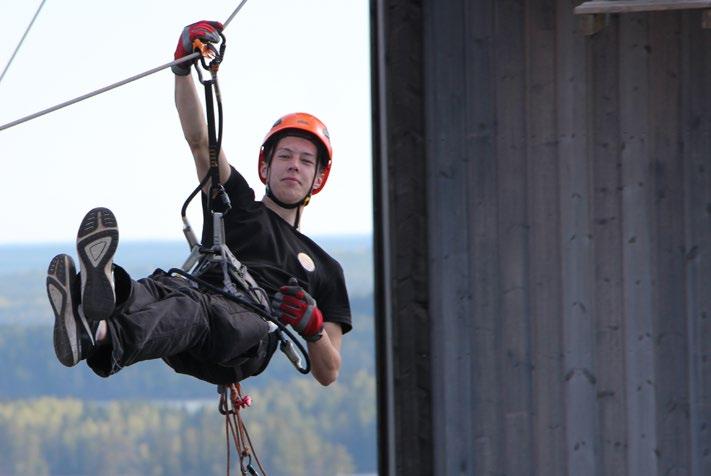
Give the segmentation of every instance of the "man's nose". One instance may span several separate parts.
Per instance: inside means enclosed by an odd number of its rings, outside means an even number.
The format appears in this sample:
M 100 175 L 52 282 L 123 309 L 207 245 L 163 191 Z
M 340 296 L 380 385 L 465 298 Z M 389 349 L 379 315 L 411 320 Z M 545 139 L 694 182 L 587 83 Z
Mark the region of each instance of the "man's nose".
M 298 172 L 299 167 L 299 163 L 298 158 L 294 157 L 296 158 L 291 158 L 288 164 L 288 169 L 291 170 L 297 170 Z

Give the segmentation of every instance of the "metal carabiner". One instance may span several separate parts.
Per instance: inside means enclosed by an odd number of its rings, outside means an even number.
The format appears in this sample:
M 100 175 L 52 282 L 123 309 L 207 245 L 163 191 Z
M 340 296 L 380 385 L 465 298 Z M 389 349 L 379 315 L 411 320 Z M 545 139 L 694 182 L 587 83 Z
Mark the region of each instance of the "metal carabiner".
M 203 68 L 209 71 L 214 75 L 217 71 L 223 59 L 226 46 L 226 38 L 222 32 L 218 32 L 220 36 L 221 40 L 219 47 L 219 51 L 212 43 L 206 43 L 197 38 L 193 42 L 193 51 L 198 51 L 201 53 L 200 60 Z M 206 58 L 210 60 L 209 64 L 206 62 Z
M 248 459 L 246 466 L 246 472 L 253 476 L 259 476 L 259 474 L 254 468 L 251 463 L 252 463 L 251 453 L 246 453 L 246 456 Z M 242 461 L 241 461 L 242 469 L 243 474 L 247 474 L 245 472 L 245 467 Z M 242 460 L 243 460 L 245 456 L 244 453 L 241 457 Z
M 219 395 L 220 393 L 220 398 L 218 406 L 218 409 L 221 414 L 227 416 L 227 415 L 234 414 L 234 410 L 231 410 L 229 407 L 227 395 L 227 387 L 224 385 L 218 385 L 217 388 Z

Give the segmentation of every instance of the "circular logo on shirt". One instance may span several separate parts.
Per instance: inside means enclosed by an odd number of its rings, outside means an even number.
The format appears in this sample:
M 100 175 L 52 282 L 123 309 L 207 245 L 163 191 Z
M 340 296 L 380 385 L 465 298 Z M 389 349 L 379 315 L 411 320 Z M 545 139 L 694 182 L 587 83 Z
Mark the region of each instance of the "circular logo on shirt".
M 313 260 L 310 256 L 303 252 L 300 252 L 297 256 L 298 259 L 300 263 L 305 270 L 309 272 L 313 272 L 315 269 L 315 264 Z

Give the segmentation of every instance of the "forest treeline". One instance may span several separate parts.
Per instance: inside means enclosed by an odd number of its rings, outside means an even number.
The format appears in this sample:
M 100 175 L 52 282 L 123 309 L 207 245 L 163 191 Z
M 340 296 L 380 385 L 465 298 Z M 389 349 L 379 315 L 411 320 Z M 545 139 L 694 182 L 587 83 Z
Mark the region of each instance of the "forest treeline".
M 216 395 L 214 402 L 186 403 L 126 401 L 90 402 L 74 399 L 41 398 L 28 400 L 0 402 L 0 474 L 7 475 L 197 475 L 226 474 L 226 448 L 224 418 L 218 411 Z M 373 375 L 358 371 L 352 380 L 323 389 L 310 380 L 303 379 L 291 382 L 286 387 L 274 381 L 264 388 L 249 393 L 254 403 L 242 413 L 257 454 L 269 475 L 281 476 L 353 474 L 357 469 L 357 459 L 372 458 L 366 454 L 374 452 L 373 427 L 375 419 Z M 231 474 L 239 474 L 233 453 Z

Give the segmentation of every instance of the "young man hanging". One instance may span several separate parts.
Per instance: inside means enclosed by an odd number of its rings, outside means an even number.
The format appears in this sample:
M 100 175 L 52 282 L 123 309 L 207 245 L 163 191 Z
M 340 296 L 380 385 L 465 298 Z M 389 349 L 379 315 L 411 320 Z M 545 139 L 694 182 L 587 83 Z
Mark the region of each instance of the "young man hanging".
M 244 306 L 206 288 L 194 286 L 189 280 L 158 270 L 148 277 L 134 281 L 113 259 L 119 236 L 116 218 L 107 208 L 94 208 L 82 219 L 77 238 L 77 250 L 81 268 L 79 274 L 70 255 L 58 254 L 49 264 L 46 288 L 55 317 L 54 344 L 57 357 L 65 366 L 74 366 L 84 359 L 96 374 L 107 377 L 138 361 L 161 358 L 176 371 L 216 384 L 230 384 L 264 371 L 278 343 L 265 320 Z M 328 131 L 320 120 L 307 113 L 293 113 L 280 118 L 270 129 L 259 150 L 258 173 L 267 190 L 260 202 L 241 174 L 227 161 L 224 151 L 218 151 L 219 180 L 231 203 L 231 210 L 224 216 L 225 244 L 249 270 L 256 283 L 270 296 L 272 316 L 297 331 L 306 340 L 313 378 L 325 386 L 336 380 L 341 366 L 341 339 L 351 328 L 350 307 L 341 265 L 298 229 L 300 215 L 312 196 L 324 188 L 331 168 L 332 152 Z M 205 117 L 191 73 L 190 62 L 172 67 L 175 74 L 175 101 L 182 129 L 194 157 L 198 178 L 203 179 L 210 167 L 208 136 Z M 203 21 L 184 27 L 175 52 L 176 60 L 192 53 L 194 39 L 217 43 L 222 24 Z M 210 247 L 213 234 L 207 186 L 202 192 L 204 222 L 202 244 Z M 215 286 L 221 281 L 213 276 Z

